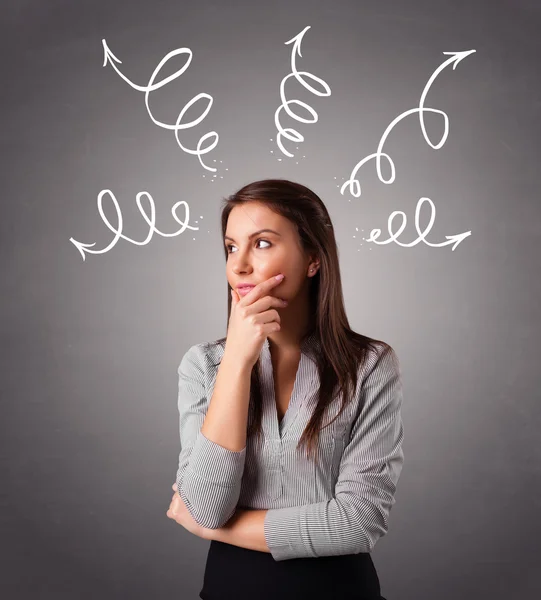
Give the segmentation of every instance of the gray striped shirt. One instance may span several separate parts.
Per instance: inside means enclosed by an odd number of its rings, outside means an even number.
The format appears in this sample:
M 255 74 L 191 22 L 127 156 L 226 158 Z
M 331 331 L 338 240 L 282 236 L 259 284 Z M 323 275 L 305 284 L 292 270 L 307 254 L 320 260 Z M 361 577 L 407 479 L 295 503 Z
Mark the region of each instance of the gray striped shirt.
M 221 528 L 238 508 L 267 510 L 264 522 L 264 536 L 274 560 L 371 552 L 377 540 L 387 532 L 390 512 L 403 463 L 402 385 L 399 361 L 394 351 L 369 351 L 367 363 L 360 370 L 354 399 L 334 422 L 320 431 L 318 463 L 305 456 L 304 449 L 296 446 L 316 403 L 319 375 L 313 352 L 320 344 L 312 334 L 301 346 L 301 356 L 288 409 L 279 423 L 274 392 L 273 370 L 268 338 L 261 349 L 262 423 L 264 441 L 262 446 L 250 437 L 242 451 L 231 451 L 209 440 L 200 432 L 212 394 L 219 362 L 225 350 L 217 343 L 193 345 L 184 355 L 178 369 L 178 406 L 180 418 L 180 454 L 176 480 L 180 496 L 196 522 L 207 528 Z M 323 423 L 327 424 L 339 411 L 341 399 L 338 394 L 329 406 Z

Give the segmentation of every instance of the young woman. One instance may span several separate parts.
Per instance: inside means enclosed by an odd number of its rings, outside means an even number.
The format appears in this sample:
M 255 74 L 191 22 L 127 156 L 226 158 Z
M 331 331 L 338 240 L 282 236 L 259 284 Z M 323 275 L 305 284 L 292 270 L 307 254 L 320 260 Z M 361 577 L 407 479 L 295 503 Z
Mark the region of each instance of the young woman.
M 204 600 L 348 599 L 381 600 L 379 579 L 370 554 L 378 539 L 387 533 L 390 512 L 403 463 L 402 387 L 399 361 L 391 345 L 350 330 L 344 307 L 337 247 L 329 215 L 321 199 L 307 187 L 287 180 L 265 180 L 251 183 L 226 199 L 221 216 L 228 285 L 228 324 L 226 338 L 192 346 L 183 357 L 178 371 L 181 450 L 176 482 L 177 498 L 201 536 L 211 540 L 200 598 Z

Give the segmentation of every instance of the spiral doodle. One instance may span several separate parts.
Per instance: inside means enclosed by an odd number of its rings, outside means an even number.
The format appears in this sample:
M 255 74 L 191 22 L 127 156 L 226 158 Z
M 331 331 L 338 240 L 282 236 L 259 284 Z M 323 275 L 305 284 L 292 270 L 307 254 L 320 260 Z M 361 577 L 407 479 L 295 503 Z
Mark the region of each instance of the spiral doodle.
M 440 72 L 448 66 L 452 64 L 454 70 L 460 61 L 476 51 L 474 50 L 459 52 L 443 52 L 451 57 L 442 63 L 434 72 L 429 79 L 423 90 L 418 107 L 404 112 L 394 119 L 387 127 L 381 138 L 376 152 L 367 156 L 356 164 L 351 173 L 350 178 L 341 187 L 340 191 L 343 195 L 345 189 L 349 186 L 350 193 L 355 197 L 361 196 L 361 187 L 359 182 L 355 177 L 359 169 L 371 159 L 376 159 L 376 168 L 378 177 L 382 183 L 391 184 L 395 178 L 395 168 L 394 163 L 389 155 L 381 150 L 388 136 L 396 124 L 411 114 L 419 113 L 420 126 L 425 140 L 433 149 L 438 149 L 442 147 L 448 137 L 449 125 L 449 118 L 445 112 L 434 108 L 425 108 L 424 103 L 427 94 L 432 84 Z M 424 119 L 424 112 L 432 112 L 442 115 L 444 122 L 444 133 L 438 144 L 433 145 L 427 134 Z M 389 165 L 391 172 L 389 179 L 385 179 L 382 174 L 381 163 L 382 158 L 386 159 Z
M 153 122 L 160 127 L 170 130 L 174 130 L 177 142 L 181 149 L 188 154 L 197 155 L 200 163 L 205 169 L 213 172 L 218 170 L 203 163 L 201 155 L 209 152 L 216 147 L 219 137 L 216 131 L 209 132 L 200 138 L 195 150 L 184 147 L 180 141 L 178 134 L 178 130 L 190 128 L 200 123 L 209 112 L 214 99 L 209 94 L 201 93 L 190 100 L 180 112 L 174 125 L 158 121 L 152 114 L 149 106 L 148 97 L 150 92 L 160 88 L 184 73 L 190 65 L 193 54 L 190 48 L 179 48 L 168 53 L 160 62 L 152 74 L 147 86 L 140 86 L 129 80 L 118 68 L 113 62 L 122 63 L 112 52 L 103 38 L 102 40 L 104 51 L 104 67 L 109 62 L 120 77 L 136 90 L 145 92 L 145 104 L 149 115 Z M 177 71 L 159 82 L 153 83 L 156 77 L 164 65 L 172 58 L 181 54 L 189 54 L 186 63 Z M 205 111 L 196 119 L 190 122 L 181 124 L 182 119 L 189 108 L 201 98 L 206 98 L 208 102 Z M 201 145 L 211 136 L 215 139 L 205 147 Z
M 287 151 L 282 143 L 281 138 L 284 137 L 294 142 L 303 142 L 304 138 L 301 133 L 292 128 L 282 128 L 280 121 L 280 113 L 282 109 L 286 111 L 289 116 L 298 121 L 306 123 L 312 123 L 317 122 L 318 118 L 317 112 L 309 105 L 297 99 L 287 100 L 285 96 L 285 83 L 292 76 L 307 89 L 318 96 L 331 96 L 331 90 L 328 84 L 320 78 L 306 71 L 298 71 L 296 65 L 296 53 L 302 57 L 301 50 L 301 42 L 305 33 L 311 26 L 307 26 L 298 34 L 284 43 L 289 44 L 293 42 L 293 46 L 291 54 L 291 72 L 282 79 L 280 86 L 280 96 L 282 103 L 275 112 L 275 124 L 278 131 L 277 140 L 277 144 L 283 154 L 289 157 L 294 155 Z M 292 111 L 289 106 L 294 104 L 303 107 L 311 114 L 312 120 L 304 118 Z M 317 82 L 323 86 L 324 92 L 319 91 L 304 79 L 307 78 Z

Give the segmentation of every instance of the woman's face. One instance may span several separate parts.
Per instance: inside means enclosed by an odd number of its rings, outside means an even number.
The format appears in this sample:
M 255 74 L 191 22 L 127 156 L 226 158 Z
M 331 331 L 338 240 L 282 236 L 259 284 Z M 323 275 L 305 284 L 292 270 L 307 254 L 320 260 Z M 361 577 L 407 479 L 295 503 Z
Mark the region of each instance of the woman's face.
M 310 277 L 316 272 L 308 273 L 313 263 L 303 251 L 295 225 L 288 219 L 274 212 L 261 203 L 255 201 L 235 206 L 229 214 L 224 242 L 228 253 L 226 272 L 229 285 L 236 290 L 240 283 L 255 285 L 280 273 L 285 274 L 285 279 L 271 290 L 270 295 L 287 299 L 290 303 L 308 283 Z M 262 229 L 270 229 L 277 233 L 266 231 L 252 235 Z

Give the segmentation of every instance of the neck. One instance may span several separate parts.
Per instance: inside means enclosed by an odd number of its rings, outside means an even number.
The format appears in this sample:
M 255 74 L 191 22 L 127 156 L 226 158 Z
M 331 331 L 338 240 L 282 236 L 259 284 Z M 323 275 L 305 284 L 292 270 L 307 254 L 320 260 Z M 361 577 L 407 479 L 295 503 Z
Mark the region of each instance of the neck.
M 299 350 L 304 336 L 313 328 L 313 316 L 310 312 L 309 299 L 307 293 L 295 297 L 286 308 L 278 310 L 281 318 L 281 330 L 268 335 L 269 347 L 274 353 L 290 352 L 295 352 Z

